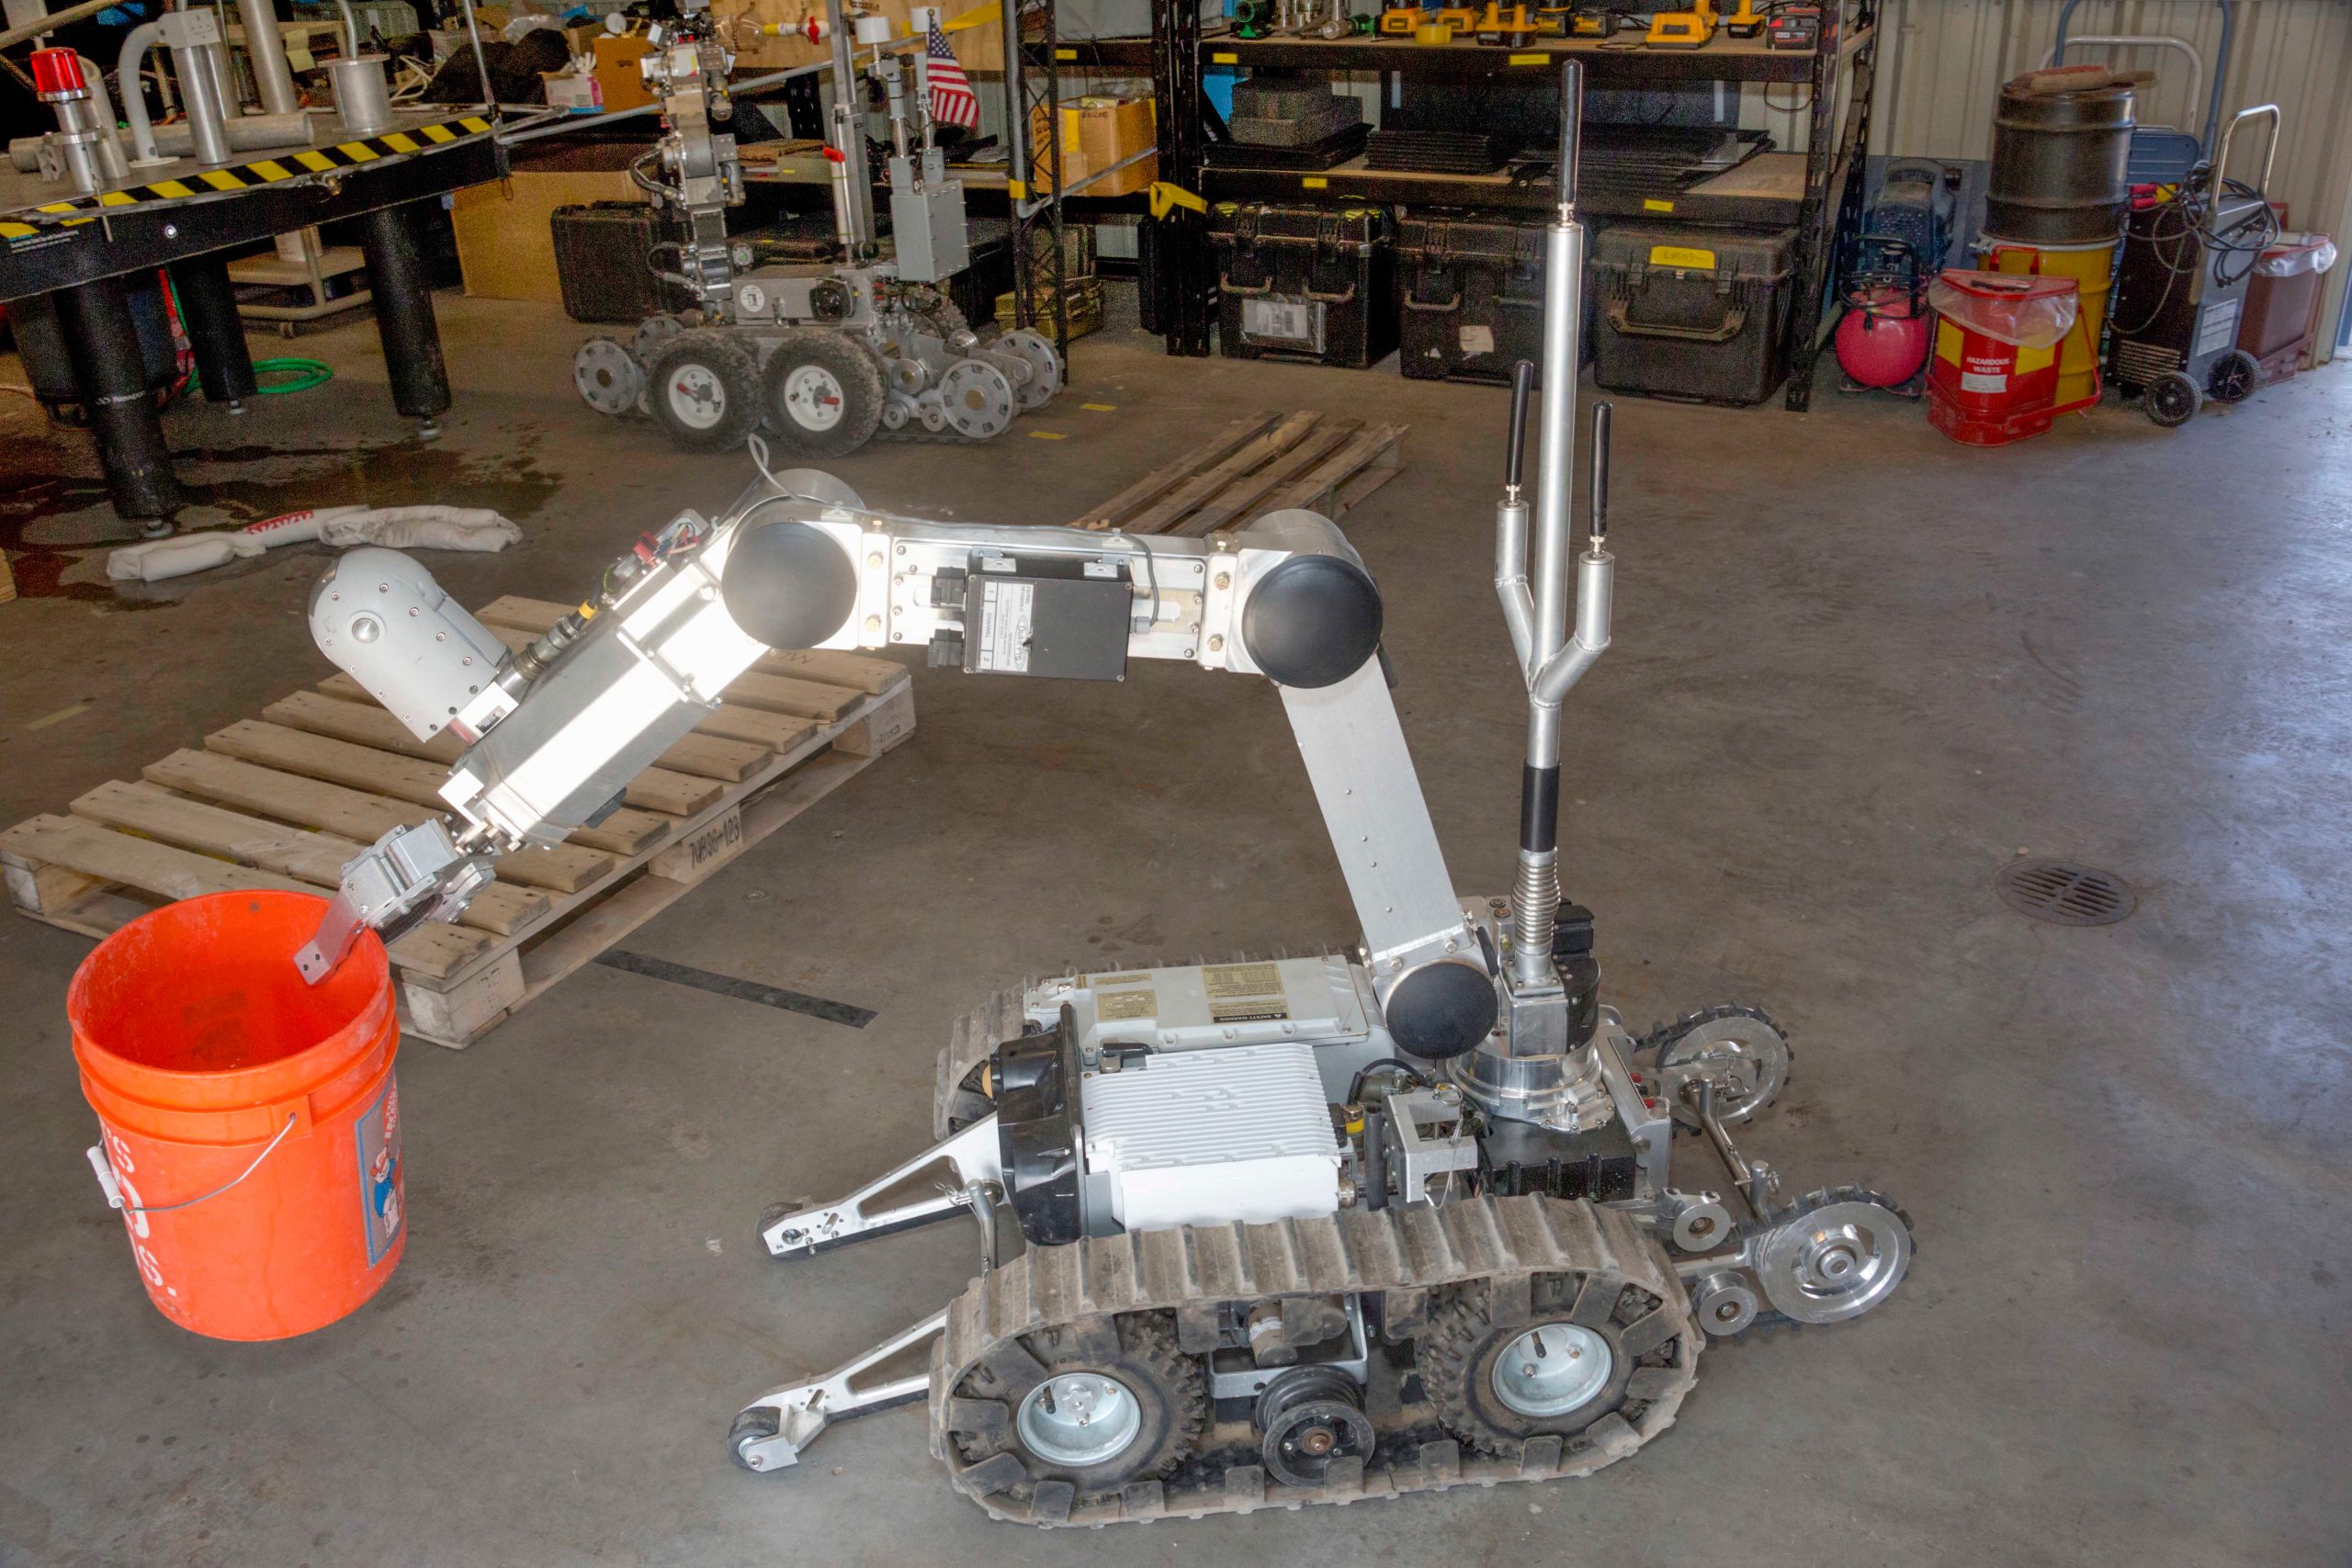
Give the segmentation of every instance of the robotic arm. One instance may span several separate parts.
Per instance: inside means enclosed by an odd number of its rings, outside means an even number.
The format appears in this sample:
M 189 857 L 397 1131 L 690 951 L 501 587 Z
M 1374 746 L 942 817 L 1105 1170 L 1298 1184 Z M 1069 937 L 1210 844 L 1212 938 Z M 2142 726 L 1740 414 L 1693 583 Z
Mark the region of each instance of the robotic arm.
M 601 590 L 526 650 L 512 654 L 404 555 L 377 547 L 347 552 L 313 592 L 310 621 L 318 645 L 422 739 L 449 728 L 469 743 L 441 792 L 454 820 L 395 829 L 346 867 L 340 894 L 298 964 L 313 984 L 338 964 L 363 924 L 396 932 L 424 918 L 452 919 L 491 877 L 496 854 L 555 840 L 610 810 L 629 781 L 715 708 L 725 688 L 767 649 L 923 648 L 930 664 L 978 673 L 1121 681 L 1131 660 L 1166 660 L 1266 677 L 1279 687 L 1363 924 L 1366 964 L 1401 1043 L 1420 1020 L 1447 1037 L 1492 1027 L 1493 985 L 1449 877 L 1378 660 L 1383 610 L 1376 587 L 1340 530 L 1317 513 L 1289 510 L 1210 538 L 1142 536 L 1071 528 L 924 522 L 875 513 L 831 475 L 796 469 L 754 484 L 716 522 L 686 511 L 606 570 Z

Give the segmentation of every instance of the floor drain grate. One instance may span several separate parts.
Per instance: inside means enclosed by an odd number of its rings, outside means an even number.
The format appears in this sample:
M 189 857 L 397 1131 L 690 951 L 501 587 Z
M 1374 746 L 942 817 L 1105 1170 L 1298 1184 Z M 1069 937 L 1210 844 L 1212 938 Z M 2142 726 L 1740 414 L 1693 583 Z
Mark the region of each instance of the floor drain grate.
M 2120 878 L 2109 872 L 2071 863 L 2038 859 L 2018 861 L 2004 868 L 1994 880 L 1996 893 L 2015 910 L 2039 920 L 2070 926 L 2097 926 L 2117 922 L 2128 917 L 2136 906 L 2136 895 Z

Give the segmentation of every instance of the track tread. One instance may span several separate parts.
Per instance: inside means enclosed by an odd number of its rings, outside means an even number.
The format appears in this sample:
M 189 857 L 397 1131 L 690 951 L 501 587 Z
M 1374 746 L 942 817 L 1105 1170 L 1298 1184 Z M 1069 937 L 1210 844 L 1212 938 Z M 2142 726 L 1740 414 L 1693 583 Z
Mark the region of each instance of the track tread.
M 995 1517 L 1021 1523 L 1089 1525 L 1250 1511 L 1476 1484 L 1583 1475 L 1620 1458 L 1665 1431 L 1694 1381 L 1703 1338 L 1685 1316 L 1684 1295 L 1662 1251 L 1627 1214 L 1589 1205 L 1530 1196 L 1473 1199 L 1448 1205 L 1125 1234 L 1030 1251 L 975 1280 L 953 1304 L 933 1356 L 930 1406 L 932 1451 L 948 1465 L 954 1484 Z M 1423 1442 L 1409 1459 L 1337 1468 L 1317 1488 L 1285 1486 L 1255 1467 L 1233 1467 L 1202 1482 L 1125 1487 L 1116 1495 L 1073 1499 L 1067 1517 L 1026 1495 L 1000 1455 L 967 1461 L 956 1440 L 965 1380 L 1034 1333 L 1091 1318 L 1137 1313 L 1168 1314 L 1194 1302 L 1340 1291 L 1416 1291 L 1552 1273 L 1604 1271 L 1656 1297 L 1687 1348 L 1677 1366 L 1644 1369 L 1646 1404 L 1634 1421 L 1598 1422 L 1571 1445 L 1527 1444 L 1509 1458 L 1468 1453 L 1455 1441 Z

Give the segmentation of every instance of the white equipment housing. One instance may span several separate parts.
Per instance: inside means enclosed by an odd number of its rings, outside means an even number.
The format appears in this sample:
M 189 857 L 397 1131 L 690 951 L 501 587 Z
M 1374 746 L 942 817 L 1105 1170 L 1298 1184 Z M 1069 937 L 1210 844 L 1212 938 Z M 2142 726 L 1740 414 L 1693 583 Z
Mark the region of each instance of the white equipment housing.
M 1341 1159 L 1313 1046 L 1300 1043 L 1141 1055 L 1119 1071 L 1089 1073 L 1082 1081 L 1085 1171 L 1120 1228 L 1136 1231 L 1233 1220 L 1260 1223 L 1338 1210 Z

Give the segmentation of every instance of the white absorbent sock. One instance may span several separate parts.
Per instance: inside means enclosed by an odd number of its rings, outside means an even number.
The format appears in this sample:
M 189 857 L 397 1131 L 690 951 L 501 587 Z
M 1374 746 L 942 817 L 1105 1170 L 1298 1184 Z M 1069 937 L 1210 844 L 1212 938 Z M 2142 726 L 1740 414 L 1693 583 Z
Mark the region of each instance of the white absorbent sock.
M 369 543 L 397 548 L 426 548 L 492 552 L 521 541 L 520 527 L 493 511 L 428 504 L 378 508 L 352 505 L 304 510 L 268 519 L 234 531 L 175 536 L 129 547 L 109 553 L 107 572 L 111 580 L 153 582 L 208 570 L 284 545 L 317 541 L 341 548 Z

